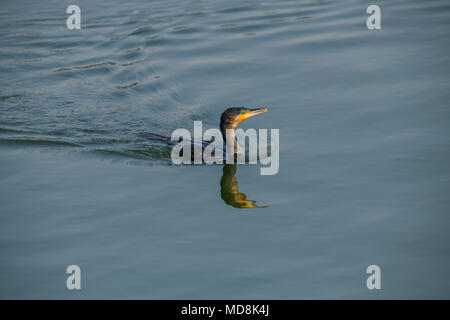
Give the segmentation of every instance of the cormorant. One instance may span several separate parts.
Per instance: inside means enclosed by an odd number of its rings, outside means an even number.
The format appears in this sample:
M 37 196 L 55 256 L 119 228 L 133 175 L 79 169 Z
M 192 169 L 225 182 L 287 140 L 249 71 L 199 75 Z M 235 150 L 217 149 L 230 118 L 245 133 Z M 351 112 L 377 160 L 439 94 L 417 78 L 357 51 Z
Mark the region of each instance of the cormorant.
M 227 109 L 222 113 L 220 121 L 220 130 L 222 134 L 223 138 L 223 143 L 224 155 L 226 151 L 226 131 L 230 129 L 231 137 L 235 139 L 234 132 L 239 123 L 251 117 L 269 111 L 265 108 L 259 108 L 251 109 L 244 107 L 232 107 Z M 142 134 L 142 136 L 150 140 L 156 140 L 165 142 L 171 146 L 176 145 L 180 141 L 172 141 L 170 137 L 148 132 Z M 203 149 L 212 142 L 208 141 L 197 141 L 191 140 L 192 145 L 196 144 L 201 143 Z M 234 153 L 236 154 L 240 152 L 238 144 L 235 141 L 234 146 Z M 191 148 L 191 152 L 193 153 L 194 148 Z
M 221 192 L 221 197 L 225 203 L 236 208 L 265 208 L 269 206 L 258 206 L 254 200 L 248 200 L 246 194 L 239 192 L 238 183 L 236 177 L 236 164 L 224 164 L 223 169 L 223 174 L 220 182 Z M 226 143 L 226 137 L 227 129 L 230 129 L 234 139 L 235 139 L 234 132 L 239 123 L 255 115 L 269 111 L 265 108 L 261 108 L 251 109 L 243 107 L 238 108 L 234 107 L 225 110 L 222 114 L 220 120 L 220 130 L 222 134 L 224 144 Z M 172 141 L 170 137 L 147 132 L 142 134 L 142 136 L 148 139 L 164 142 L 171 146 L 172 146 L 178 143 L 177 141 Z M 235 154 L 240 151 L 235 140 L 234 147 L 234 152 Z M 210 141 L 202 141 L 202 149 L 211 143 Z M 200 142 L 191 141 L 192 145 Z M 224 145 L 224 156 L 226 151 L 226 146 Z

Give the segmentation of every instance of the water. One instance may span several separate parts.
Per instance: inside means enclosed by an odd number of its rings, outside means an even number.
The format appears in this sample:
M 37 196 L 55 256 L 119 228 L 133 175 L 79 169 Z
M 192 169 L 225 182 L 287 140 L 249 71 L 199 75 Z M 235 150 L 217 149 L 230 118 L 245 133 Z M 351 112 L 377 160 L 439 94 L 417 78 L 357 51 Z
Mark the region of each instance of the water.
M 1 4 L 0 31 L 0 221 L 0 298 L 289 298 L 450 298 L 449 264 L 450 154 L 450 54 L 450 6 L 447 1 L 377 1 L 382 11 L 382 30 L 369 31 L 365 25 L 367 3 L 358 1 L 129 1 L 80 1 L 82 30 L 67 30 L 65 9 L 72 1 L 15 1 Z M 270 112 L 247 120 L 241 128 L 280 128 L 280 172 L 275 176 L 261 176 L 257 165 L 241 165 L 223 174 L 223 166 L 171 166 L 169 147 L 138 136 L 144 130 L 168 135 L 176 128 L 193 128 L 193 120 L 203 120 L 204 127 L 217 127 L 221 112 L 228 106 L 267 107 Z M 268 207 L 255 209 L 235 208 L 221 189 L 236 182 L 251 204 Z M 65 268 L 72 263 L 82 267 L 82 291 L 67 291 Z M 373 263 L 382 267 L 382 290 L 366 289 L 366 268 Z

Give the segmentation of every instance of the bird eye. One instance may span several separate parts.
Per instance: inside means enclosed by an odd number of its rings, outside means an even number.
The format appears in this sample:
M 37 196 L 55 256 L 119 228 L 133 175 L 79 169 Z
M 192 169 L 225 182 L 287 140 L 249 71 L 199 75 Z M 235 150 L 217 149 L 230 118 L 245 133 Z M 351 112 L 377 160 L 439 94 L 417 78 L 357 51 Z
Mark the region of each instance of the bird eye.
M 242 115 L 245 114 L 245 111 L 242 111 L 241 113 Z

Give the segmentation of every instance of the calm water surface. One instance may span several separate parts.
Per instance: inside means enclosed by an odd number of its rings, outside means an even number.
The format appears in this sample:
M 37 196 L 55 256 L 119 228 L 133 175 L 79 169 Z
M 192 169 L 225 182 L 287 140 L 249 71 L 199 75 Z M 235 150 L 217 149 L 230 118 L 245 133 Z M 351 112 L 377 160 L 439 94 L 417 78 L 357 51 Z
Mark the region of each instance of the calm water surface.
M 19 0 L 0 4 L 0 298 L 332 298 L 450 298 L 450 231 L 450 40 L 450 4 L 446 1 L 377 1 L 382 10 L 382 31 L 369 31 L 365 26 L 367 2 L 346 0 L 272 1 L 77 1 L 81 8 L 82 30 L 67 30 L 65 25 L 67 1 L 31 1 Z M 273 176 L 259 176 L 259 166 L 242 165 L 228 172 L 221 166 L 171 166 L 169 147 L 139 137 L 143 130 L 169 135 L 174 128 L 193 128 L 193 120 L 203 120 L 204 127 L 217 127 L 221 112 L 229 106 L 268 107 L 269 112 L 244 122 L 243 128 L 280 128 L 280 172 Z M 220 188 L 229 183 L 239 183 L 239 192 L 265 209 L 241 209 L 232 207 Z M 82 267 L 82 291 L 67 291 L 65 268 L 72 263 Z M 374 263 L 382 267 L 382 290 L 366 289 L 366 267 Z

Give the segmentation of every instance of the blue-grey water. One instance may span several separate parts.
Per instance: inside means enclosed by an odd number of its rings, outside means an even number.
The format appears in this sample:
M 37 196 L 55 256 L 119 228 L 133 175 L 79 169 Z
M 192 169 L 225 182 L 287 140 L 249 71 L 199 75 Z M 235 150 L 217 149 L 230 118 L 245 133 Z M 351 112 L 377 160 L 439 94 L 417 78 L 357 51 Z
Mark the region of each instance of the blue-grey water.
M 0 298 L 114 298 L 199 299 L 234 298 L 310 299 L 450 298 L 450 216 L 450 3 L 444 0 L 354 2 L 350 0 L 250 1 L 222 0 L 100 1 L 15 0 L 0 4 Z M 193 128 L 193 120 L 203 120 L 204 127 L 217 127 L 221 112 L 229 106 L 267 107 L 269 112 L 247 120 L 242 128 L 276 128 L 280 130 L 280 170 L 275 176 L 260 176 L 260 165 L 238 165 L 235 178 L 240 192 L 266 209 L 239 209 L 221 199 L 222 165 L 172 166 L 169 146 L 143 139 L 139 134 L 145 130 L 169 135 L 175 128 Z M 66 267 L 73 264 L 81 266 L 81 291 L 66 289 Z M 366 8 L 370 3 L 381 6 L 381 30 L 366 29 Z M 81 30 L 66 29 L 66 7 L 77 3 L 81 9 Z M 368 265 L 381 267 L 381 290 L 367 290 Z

